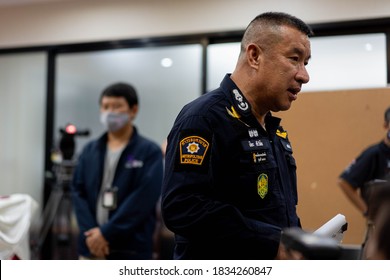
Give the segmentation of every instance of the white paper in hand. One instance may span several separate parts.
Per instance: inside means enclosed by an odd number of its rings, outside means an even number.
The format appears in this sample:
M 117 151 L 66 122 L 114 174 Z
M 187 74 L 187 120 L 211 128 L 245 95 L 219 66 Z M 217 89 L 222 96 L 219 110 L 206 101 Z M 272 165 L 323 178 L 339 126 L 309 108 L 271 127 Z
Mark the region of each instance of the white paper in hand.
M 345 216 L 341 214 L 338 214 L 330 220 L 319 228 L 313 233 L 321 236 L 328 237 L 332 238 L 336 240 L 340 243 L 342 240 L 343 236 L 343 232 L 346 231 L 347 227 L 347 222 Z

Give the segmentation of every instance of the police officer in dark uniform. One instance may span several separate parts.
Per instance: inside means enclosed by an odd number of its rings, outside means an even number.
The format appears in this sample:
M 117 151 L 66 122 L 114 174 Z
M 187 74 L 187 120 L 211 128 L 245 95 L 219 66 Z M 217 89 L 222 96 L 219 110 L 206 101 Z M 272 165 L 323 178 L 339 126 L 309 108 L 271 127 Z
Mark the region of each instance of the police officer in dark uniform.
M 384 121 L 385 137 L 379 142 L 367 148 L 342 172 L 340 176 L 339 185 L 347 197 L 364 216 L 366 216 L 368 208 L 367 204 L 368 200 L 368 190 L 370 185 L 369 183 L 375 180 L 379 180 L 383 179 L 388 175 L 390 175 L 390 107 L 384 112 Z
M 341 173 L 338 183 L 339 186 L 351 203 L 367 218 L 366 223 L 366 231 L 362 247 L 362 251 L 361 258 L 365 259 L 370 258 L 369 253 L 371 251 L 370 246 L 370 239 L 374 232 L 374 224 L 372 218 L 368 214 L 370 208 L 376 207 L 376 205 L 370 205 L 371 197 L 370 199 L 371 189 L 376 187 L 375 185 L 386 178 L 387 180 L 390 175 L 390 107 L 384 112 L 384 121 L 385 137 L 379 142 L 369 146 Z
M 270 111 L 288 110 L 295 99 L 303 84 L 310 80 L 305 67 L 310 57 L 309 27 L 296 17 L 282 13 L 264 13 L 255 18 L 248 26 L 242 39 L 241 52 L 234 72 L 225 76 L 219 88 L 202 96 L 185 106 L 178 116 L 168 137 L 165 175 L 162 198 L 162 214 L 167 227 L 174 232 L 176 242 L 174 255 L 175 259 L 272 259 L 285 257 L 279 244 L 282 228 L 301 226 L 296 211 L 297 199 L 296 166 L 291 145 L 287 133 L 280 125 L 280 119 L 272 116 Z

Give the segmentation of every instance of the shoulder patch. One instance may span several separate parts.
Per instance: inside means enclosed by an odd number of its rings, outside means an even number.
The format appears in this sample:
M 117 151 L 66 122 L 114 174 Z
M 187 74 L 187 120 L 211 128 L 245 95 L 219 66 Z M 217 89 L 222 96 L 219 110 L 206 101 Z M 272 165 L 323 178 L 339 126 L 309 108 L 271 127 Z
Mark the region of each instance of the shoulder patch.
M 212 135 L 210 132 L 199 129 L 186 129 L 181 131 L 176 143 L 175 162 L 175 171 L 192 171 L 204 173 L 208 171 L 211 149 Z
M 202 137 L 195 135 L 191 135 L 193 136 L 188 136 L 180 139 L 180 164 L 202 165 L 207 153 L 210 144 L 207 140 Z

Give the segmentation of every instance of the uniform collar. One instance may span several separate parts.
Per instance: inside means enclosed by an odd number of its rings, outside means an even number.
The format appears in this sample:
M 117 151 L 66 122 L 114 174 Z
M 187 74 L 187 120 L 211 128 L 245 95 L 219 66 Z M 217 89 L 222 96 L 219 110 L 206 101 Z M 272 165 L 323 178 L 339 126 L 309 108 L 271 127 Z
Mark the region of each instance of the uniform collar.
M 248 117 L 248 116 L 252 115 L 251 108 L 250 104 L 249 103 L 244 96 L 241 91 L 235 83 L 231 80 L 230 75 L 232 74 L 226 74 L 222 82 L 221 83 L 221 87 L 227 96 L 228 99 L 230 100 L 238 114 L 242 116 Z
M 258 122 L 254 116 L 250 105 L 236 84 L 231 80 L 230 75 L 232 74 L 226 74 L 220 85 L 223 91 L 239 116 L 242 116 L 244 120 L 248 120 L 248 124 L 253 125 L 253 121 L 259 126 Z M 276 131 L 280 124 L 281 119 L 273 116 L 271 113 L 267 113 L 265 120 L 267 129 L 268 130 Z

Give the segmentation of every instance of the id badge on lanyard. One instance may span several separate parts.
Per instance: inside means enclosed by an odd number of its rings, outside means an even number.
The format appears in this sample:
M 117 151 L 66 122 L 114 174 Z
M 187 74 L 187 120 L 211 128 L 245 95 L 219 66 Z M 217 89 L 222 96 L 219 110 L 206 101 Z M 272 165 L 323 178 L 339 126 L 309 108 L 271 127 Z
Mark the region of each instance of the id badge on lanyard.
M 117 192 L 118 188 L 116 187 L 109 187 L 104 190 L 102 202 L 102 206 L 107 209 L 112 210 L 116 209 L 117 205 Z

